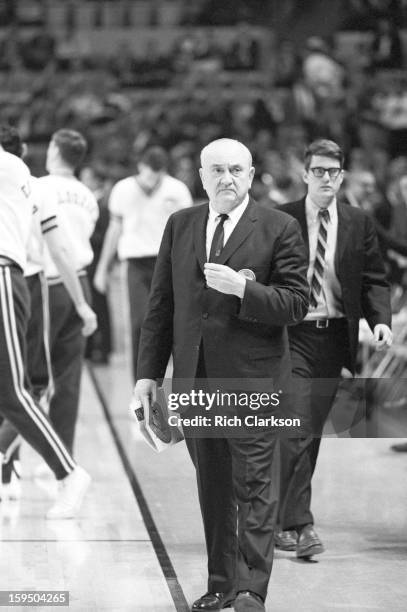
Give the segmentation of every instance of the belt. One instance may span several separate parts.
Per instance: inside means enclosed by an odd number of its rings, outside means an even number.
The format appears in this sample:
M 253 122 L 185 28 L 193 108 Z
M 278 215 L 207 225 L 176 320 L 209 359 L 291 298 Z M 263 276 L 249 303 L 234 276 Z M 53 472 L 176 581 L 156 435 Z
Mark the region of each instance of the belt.
M 302 321 L 301 325 L 305 325 L 309 327 L 320 329 L 337 328 L 346 326 L 347 321 L 345 317 L 339 318 L 333 318 L 310 320 Z

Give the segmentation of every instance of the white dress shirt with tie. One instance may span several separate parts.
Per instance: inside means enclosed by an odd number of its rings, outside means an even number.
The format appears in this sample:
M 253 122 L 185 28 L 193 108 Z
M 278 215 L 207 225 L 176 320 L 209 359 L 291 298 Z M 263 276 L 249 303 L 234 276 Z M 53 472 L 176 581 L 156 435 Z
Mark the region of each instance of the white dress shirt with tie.
M 224 223 L 224 245 L 225 245 L 231 234 L 244 212 L 249 202 L 249 196 L 247 195 L 241 203 L 231 211 L 228 214 L 229 218 Z M 219 213 L 214 210 L 213 206 L 209 202 L 209 212 L 206 230 L 206 249 L 207 261 L 209 258 L 210 250 L 213 237 L 216 227 L 219 221 Z
M 317 299 L 317 304 L 316 308 L 311 308 L 304 319 L 310 321 L 318 319 L 335 318 L 344 317 L 341 288 L 335 270 L 335 256 L 337 245 L 338 221 L 337 204 L 335 198 L 327 208 L 329 213 L 330 219 L 327 225 L 327 244 L 325 252 L 325 258 L 324 273 L 322 283 L 322 289 Z M 318 215 L 320 208 L 317 204 L 315 204 L 308 195 L 305 201 L 305 211 L 308 230 L 309 246 L 309 265 L 307 275 L 308 282 L 311 282 L 314 266 L 316 254 L 318 234 L 320 221 Z

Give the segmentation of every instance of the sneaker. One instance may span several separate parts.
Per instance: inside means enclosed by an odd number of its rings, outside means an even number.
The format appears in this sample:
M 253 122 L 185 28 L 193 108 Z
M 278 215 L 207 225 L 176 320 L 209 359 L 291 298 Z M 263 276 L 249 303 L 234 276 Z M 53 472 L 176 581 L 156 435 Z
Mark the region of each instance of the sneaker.
M 48 512 L 46 516 L 47 519 L 71 519 L 76 516 L 81 506 L 83 499 L 92 479 L 85 470 L 77 465 L 74 470 L 60 482 L 61 486 L 55 503 Z

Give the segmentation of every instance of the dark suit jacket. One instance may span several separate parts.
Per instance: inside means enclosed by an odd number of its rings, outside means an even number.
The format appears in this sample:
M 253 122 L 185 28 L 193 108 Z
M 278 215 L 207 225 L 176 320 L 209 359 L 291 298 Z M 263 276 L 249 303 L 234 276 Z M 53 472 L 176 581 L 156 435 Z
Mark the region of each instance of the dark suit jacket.
M 345 314 L 348 322 L 350 354 L 350 362 L 344 365 L 354 373 L 358 341 L 359 318 L 365 317 L 372 330 L 376 324 L 382 323 L 391 326 L 390 292 L 374 226 L 372 219 L 361 210 L 342 203 L 338 202 L 338 230 L 337 247 L 335 257 L 335 270 L 342 289 L 342 297 Z M 298 201 L 282 205 L 280 209 L 297 219 L 301 227 L 309 258 L 309 248 L 308 231 L 305 210 L 305 198 Z
M 249 269 L 255 273 L 256 281 L 247 280 L 243 300 L 206 287 L 203 269 L 206 258 L 205 238 L 208 213 L 208 204 L 179 211 L 171 216 L 165 229 L 155 269 L 148 310 L 142 330 L 138 363 L 139 378 L 163 378 L 171 351 L 174 359 L 174 378 L 194 379 L 201 345 L 203 350 L 208 378 L 276 378 L 290 371 L 290 364 L 286 326 L 301 321 L 307 312 L 309 288 L 306 279 L 307 260 L 298 222 L 282 212 L 265 208 L 250 200 L 249 204 L 227 242 L 217 262 L 236 270 Z

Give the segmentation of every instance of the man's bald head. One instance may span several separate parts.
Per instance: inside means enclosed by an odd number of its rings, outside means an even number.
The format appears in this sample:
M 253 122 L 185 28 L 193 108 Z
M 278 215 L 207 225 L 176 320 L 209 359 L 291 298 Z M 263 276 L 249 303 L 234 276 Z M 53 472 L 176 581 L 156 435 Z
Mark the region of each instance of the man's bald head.
M 202 149 L 200 157 L 201 165 L 202 167 L 205 163 L 205 161 L 209 155 L 217 153 L 232 153 L 235 151 L 239 151 L 246 156 L 249 167 L 253 166 L 252 165 L 252 157 L 251 153 L 247 147 L 239 141 L 233 139 L 223 138 L 211 142 Z
M 254 169 L 252 165 L 252 157 L 248 148 L 237 140 L 223 138 L 210 143 L 201 151 L 201 164 L 200 175 L 203 186 L 208 195 L 210 203 L 217 212 L 227 214 L 244 201 L 251 186 L 254 175 Z

